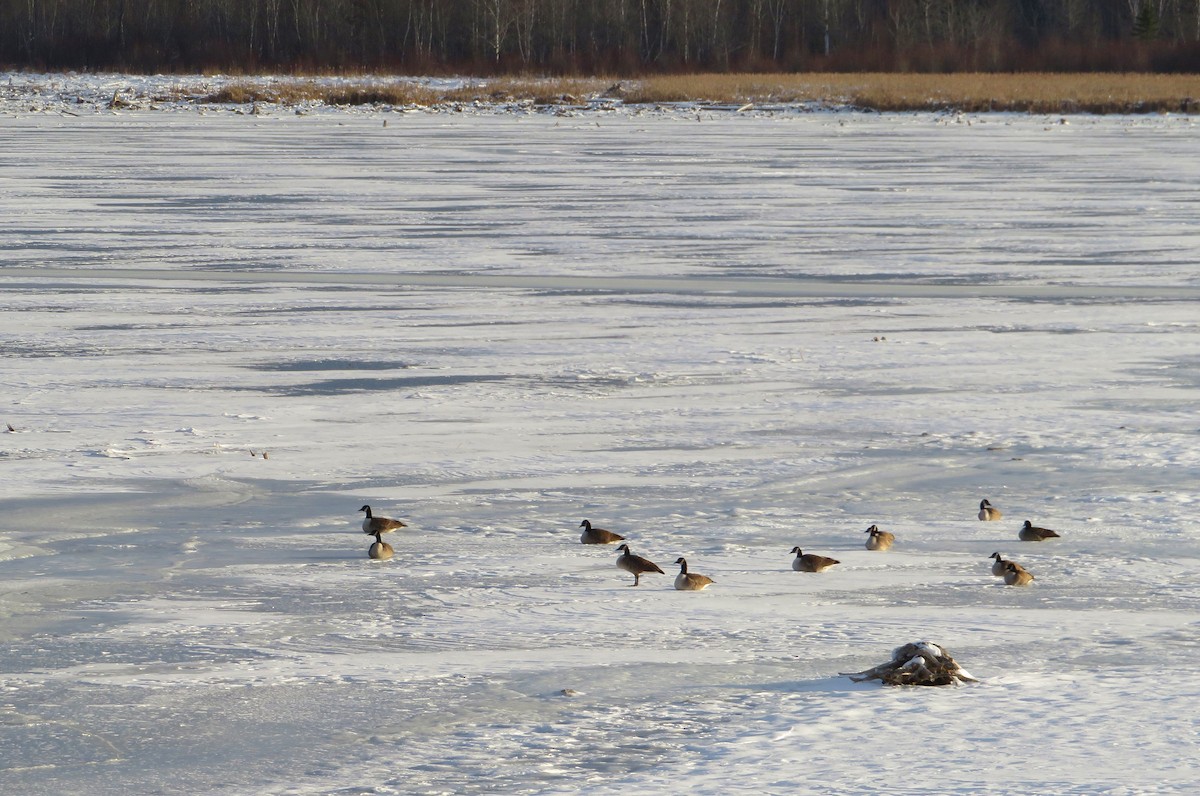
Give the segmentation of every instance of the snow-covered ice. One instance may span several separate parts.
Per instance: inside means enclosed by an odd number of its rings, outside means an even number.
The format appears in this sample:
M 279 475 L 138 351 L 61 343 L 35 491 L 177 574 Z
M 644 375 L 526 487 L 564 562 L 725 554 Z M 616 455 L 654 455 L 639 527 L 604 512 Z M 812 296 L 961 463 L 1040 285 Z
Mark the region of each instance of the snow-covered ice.
M 1200 472 L 1200 135 L 1192 118 L 886 115 L 837 112 L 745 115 L 628 109 L 580 114 L 415 113 L 33 112 L 11 103 L 0 119 L 0 322 L 4 343 L 0 432 L 0 789 L 19 794 L 680 793 L 1193 793 L 1200 784 L 1200 586 L 1195 516 Z M 917 639 L 944 647 L 982 683 L 954 688 L 896 689 L 846 679 Z M 632 588 L 611 547 L 579 545 L 582 518 L 621 534 L 666 571 Z M 410 525 L 390 537 L 392 561 L 368 560 L 362 504 Z M 703 592 L 675 592 L 670 564 L 678 556 L 717 582 Z M 1008 588 L 989 571 L 996 551 L 1035 574 L 1031 588 Z M 843 562 L 819 575 L 790 570 L 794 545 Z M 1016 540 L 1023 519 L 1057 529 L 1063 538 L 1033 546 Z M 873 523 L 898 537 L 890 552 L 867 552 L 862 531 Z M 998 523 L 974 519 L 983 497 L 1005 512 Z

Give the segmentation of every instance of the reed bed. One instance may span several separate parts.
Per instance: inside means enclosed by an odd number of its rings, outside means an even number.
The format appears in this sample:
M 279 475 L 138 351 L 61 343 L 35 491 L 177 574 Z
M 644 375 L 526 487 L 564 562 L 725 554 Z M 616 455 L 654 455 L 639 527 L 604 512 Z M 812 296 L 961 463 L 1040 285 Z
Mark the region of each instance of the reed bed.
M 845 105 L 883 111 L 929 110 L 1049 112 L 1060 113 L 1200 112 L 1200 75 L 1117 74 L 1105 73 L 999 73 L 905 74 L 882 73 L 810 74 L 731 74 L 664 76 L 644 79 L 630 101 L 664 102 L 705 100 L 732 103 L 816 103 Z
M 276 103 L 287 105 L 297 105 L 308 102 L 320 102 L 330 105 L 428 105 L 447 101 L 443 93 L 410 81 L 349 80 L 332 83 L 316 79 L 289 80 L 284 79 L 261 82 L 251 78 L 231 83 L 201 98 L 202 102 L 219 104 Z
M 630 103 L 655 104 L 687 102 L 746 105 L 771 105 L 806 103 L 886 111 L 946 110 L 968 112 L 1002 111 L 1040 113 L 1132 113 L 1165 112 L 1200 113 L 1200 75 L 1085 73 L 963 73 L 951 74 L 837 73 L 805 73 L 801 74 L 701 74 L 651 76 L 629 81 L 610 78 L 509 78 L 472 80 L 451 88 L 437 88 L 414 80 L 374 78 L 245 80 L 234 82 L 201 99 L 206 102 L 235 103 L 268 102 L 287 104 L 322 102 L 332 105 L 362 105 L 425 106 L 449 103 L 521 103 L 539 105 L 573 105 L 592 99 L 608 97 Z

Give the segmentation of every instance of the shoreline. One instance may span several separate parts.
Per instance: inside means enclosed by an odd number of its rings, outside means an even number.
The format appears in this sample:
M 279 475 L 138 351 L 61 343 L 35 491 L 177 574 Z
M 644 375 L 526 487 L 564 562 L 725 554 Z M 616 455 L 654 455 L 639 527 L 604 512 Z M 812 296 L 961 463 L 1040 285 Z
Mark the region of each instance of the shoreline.
M 710 111 L 734 114 L 797 112 L 869 112 L 1000 113 L 1082 115 L 1200 114 L 1200 76 L 1123 73 L 837 73 L 668 75 L 634 79 L 590 78 L 483 78 L 468 76 L 448 78 L 390 75 L 141 75 L 130 73 L 44 73 L 0 70 L 0 112 L 43 112 L 50 109 L 67 115 L 122 110 L 227 110 L 255 115 L 267 111 L 289 111 L 302 115 L 324 109 L 343 112 L 362 109 L 398 112 L 538 112 L 568 115 L 589 112 L 664 110 Z

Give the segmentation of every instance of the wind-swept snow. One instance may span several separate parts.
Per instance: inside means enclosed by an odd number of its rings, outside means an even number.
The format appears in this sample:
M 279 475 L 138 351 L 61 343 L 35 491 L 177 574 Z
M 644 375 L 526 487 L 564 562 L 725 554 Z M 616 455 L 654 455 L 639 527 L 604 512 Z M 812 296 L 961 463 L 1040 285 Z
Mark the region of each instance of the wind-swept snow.
M 5 344 L 0 477 L 0 780 L 10 793 L 879 793 L 1191 793 L 1197 785 L 1197 557 L 1200 238 L 1195 228 L 1200 142 L 1190 118 L 951 117 L 826 114 L 595 113 L 577 117 L 431 114 L 268 116 L 133 113 L 2 117 L 0 318 Z M 894 690 L 847 679 L 918 639 L 947 648 L 980 685 Z M 620 534 L 665 571 L 632 588 L 611 547 L 578 544 L 582 518 Z M 370 561 L 359 506 L 409 524 L 388 536 L 395 558 Z M 702 592 L 675 592 L 671 564 L 678 556 L 717 582 Z M 1007 588 L 990 570 L 995 551 L 1035 574 L 1031 588 Z M 820 575 L 790 570 L 794 545 L 843 562 Z M 891 551 L 866 551 L 862 532 L 873 523 L 897 536 Z M 1063 534 L 1041 545 L 1017 541 L 1026 518 Z M 984 497 L 1005 513 L 998 523 L 974 518 Z

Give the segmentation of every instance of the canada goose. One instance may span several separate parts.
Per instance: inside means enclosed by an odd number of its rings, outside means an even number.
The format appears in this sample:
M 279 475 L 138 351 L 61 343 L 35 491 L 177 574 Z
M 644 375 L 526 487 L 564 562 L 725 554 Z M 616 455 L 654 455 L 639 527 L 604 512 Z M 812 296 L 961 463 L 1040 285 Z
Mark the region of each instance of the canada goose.
M 685 558 L 681 557 L 674 562 L 680 565 L 680 572 L 675 579 L 674 586 L 676 590 L 702 590 L 714 582 L 711 578 L 703 575 L 688 572 L 688 567 Z
M 894 534 L 888 532 L 880 531 L 876 525 L 871 525 L 865 532 L 871 535 L 866 542 L 866 549 L 873 551 L 886 551 L 892 546 L 895 540 Z
M 635 579 L 633 585 L 638 587 L 641 573 L 655 573 L 666 574 L 657 565 L 647 559 L 632 554 L 627 544 L 623 543 L 617 548 L 617 552 L 624 551 L 623 555 L 619 556 L 616 562 L 617 567 L 634 575 Z
M 358 510 L 366 513 L 362 523 L 362 529 L 364 533 L 371 535 L 386 533 L 394 531 L 399 528 L 407 527 L 406 524 L 398 520 L 382 517 L 373 517 L 371 509 L 369 505 L 365 505 Z
M 985 499 L 980 502 L 980 510 L 977 518 L 982 521 L 992 521 L 1001 519 L 1002 515 L 1000 510 L 992 506 L 988 500 Z
M 989 558 L 995 559 L 991 571 L 994 576 L 1003 577 L 1005 573 L 1007 565 L 1011 563 L 1019 570 L 1025 569 L 1019 564 L 1002 558 L 1000 552 L 994 552 Z
M 1019 539 L 1022 541 L 1043 541 L 1049 538 L 1057 538 L 1061 536 L 1058 533 L 1049 529 L 1032 526 L 1031 522 L 1026 520 L 1019 533 Z
M 387 560 L 393 557 L 394 551 L 393 547 L 389 544 L 381 540 L 379 531 L 374 534 L 376 541 L 372 543 L 368 551 L 369 558 L 377 560 Z
M 841 561 L 827 557 L 814 554 L 803 554 L 798 546 L 793 548 L 790 552 L 796 554 L 796 558 L 792 561 L 792 569 L 796 571 L 819 573 L 839 563 Z
M 1034 580 L 1034 576 L 1011 561 L 1006 563 L 1004 578 L 1005 585 L 1028 586 Z
M 584 519 L 580 525 L 584 530 L 581 535 L 580 540 L 582 544 L 610 544 L 619 541 L 623 541 L 624 537 L 617 534 L 601 528 L 594 528 L 588 519 Z

